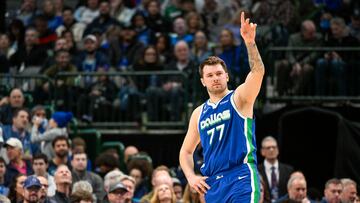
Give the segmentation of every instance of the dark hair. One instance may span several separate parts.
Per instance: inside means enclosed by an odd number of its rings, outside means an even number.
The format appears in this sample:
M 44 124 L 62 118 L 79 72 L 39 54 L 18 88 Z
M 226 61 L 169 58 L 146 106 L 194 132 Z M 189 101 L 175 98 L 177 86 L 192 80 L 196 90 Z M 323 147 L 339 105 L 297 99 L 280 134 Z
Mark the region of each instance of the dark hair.
M 37 153 L 39 154 L 35 154 L 33 157 L 33 162 L 36 160 L 40 159 L 44 160 L 45 163 L 48 164 L 48 159 L 47 155 L 46 155 L 42 153 Z
M 223 68 L 226 73 L 228 73 L 228 70 L 226 65 L 224 61 L 220 58 L 216 56 L 211 56 L 209 57 L 204 61 L 200 64 L 199 69 L 199 73 L 201 78 L 203 78 L 203 69 L 205 65 L 215 65 L 220 64 Z
M 62 11 L 63 12 L 67 11 L 71 11 L 72 14 L 74 11 L 74 9 L 73 8 L 69 6 L 65 6 Z
M 6 163 L 3 157 L 0 157 L 0 163 L 4 163 L 5 166 L 6 164 Z
M 55 147 L 55 143 L 58 141 L 60 141 L 65 140 L 67 144 L 68 147 L 70 147 L 70 144 L 68 138 L 65 136 L 57 136 L 52 142 L 52 147 L 54 148 Z
M 30 115 L 27 109 L 26 108 L 20 107 L 21 108 L 16 108 L 16 109 L 13 114 L 12 117 L 12 118 L 16 118 L 21 111 L 25 111 L 30 117 Z
M 342 185 L 341 181 L 340 180 L 336 178 L 333 178 L 329 180 L 325 183 L 325 189 L 329 187 L 330 183 L 331 184 L 340 185 L 338 184 Z
M 19 177 L 24 176 L 26 177 L 26 175 L 20 173 L 14 176 L 13 177 L 10 183 L 9 187 L 9 191 L 8 198 L 9 198 L 11 202 L 18 202 L 18 200 L 16 198 L 16 189 L 17 181 Z
M 101 166 L 103 165 L 109 167 L 111 169 L 118 168 L 120 164 L 119 165 L 119 160 L 111 153 L 107 152 L 103 152 L 97 157 L 95 162 L 96 166 Z
M 86 148 L 86 143 L 84 139 L 80 137 L 76 137 L 72 139 L 72 149 L 73 149 L 77 146 L 83 146 L 85 150 Z
M 76 150 L 72 152 L 72 161 L 74 159 L 75 155 L 85 154 L 85 155 L 87 159 L 87 155 L 86 152 L 77 150 Z

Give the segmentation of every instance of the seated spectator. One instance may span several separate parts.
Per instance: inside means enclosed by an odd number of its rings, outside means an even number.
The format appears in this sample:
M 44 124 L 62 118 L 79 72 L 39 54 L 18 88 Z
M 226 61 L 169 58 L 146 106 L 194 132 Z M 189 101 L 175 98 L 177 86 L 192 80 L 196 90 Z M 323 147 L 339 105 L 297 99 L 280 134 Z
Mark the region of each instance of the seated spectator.
M 348 178 L 344 178 L 340 180 L 343 186 L 343 189 L 341 194 L 340 197 L 342 203 L 346 203 L 355 202 L 355 201 L 357 197 L 357 186 L 356 182 Z
M 120 26 L 120 25 L 116 19 L 110 16 L 110 3 L 107 1 L 101 0 L 99 6 L 99 16 L 94 19 L 90 24 L 88 24 L 84 32 L 83 36 L 85 36 L 89 34 L 93 34 L 95 30 L 97 30 L 106 31 L 109 27 L 113 25 L 117 25 Z
M 23 186 L 25 181 L 27 177 L 26 175 L 22 174 L 17 174 L 17 175 L 13 177 L 10 183 L 9 189 L 9 193 L 8 197 L 11 201 L 12 202 L 19 202 L 23 201 L 24 197 L 24 190 Z
M 132 24 L 137 34 L 137 41 L 142 43 L 144 46 L 148 46 L 149 44 L 153 42 L 154 37 L 154 33 L 148 26 L 146 22 L 146 19 L 144 14 L 140 12 L 136 12 L 133 16 L 131 20 L 131 24 Z
M 69 154 L 70 144 L 68 138 L 65 136 L 57 136 L 52 142 L 52 146 L 54 150 L 55 154 L 55 157 L 49 161 L 48 173 L 53 176 L 55 172 L 59 165 L 65 165 L 69 168 L 67 169 L 71 169 L 71 163 L 69 158 Z
M 277 203 L 296 202 L 311 203 L 315 203 L 315 201 L 309 200 L 307 197 L 307 184 L 305 178 L 302 176 L 293 176 L 289 179 L 287 187 L 288 194 L 287 197 L 281 198 L 276 201 Z
M 52 159 L 55 155 L 54 151 L 52 147 L 52 142 L 56 137 L 61 136 L 68 136 L 67 129 L 66 130 L 67 125 L 71 120 L 73 118 L 73 114 L 70 112 L 63 112 L 59 111 L 53 113 L 51 118 L 49 121 L 48 127 L 46 131 L 42 133 L 39 130 L 41 123 L 43 122 L 41 118 L 37 118 L 37 117 L 34 118 L 32 130 L 31 135 L 31 141 L 34 143 L 41 143 L 41 152 L 45 154 L 48 158 L 48 159 Z
M 298 95 L 307 94 L 307 95 L 312 93 L 313 73 L 316 60 L 319 56 L 319 52 L 303 51 L 286 51 L 286 59 L 275 63 L 275 66 L 277 78 L 277 90 L 280 95 L 293 94 Z M 322 45 L 322 39 L 320 33 L 317 34 L 315 24 L 310 20 L 306 20 L 302 22 L 302 23 L 300 32 L 292 34 L 289 39 L 288 47 L 318 47 Z
M 47 48 L 45 49 L 52 49 L 57 38 L 57 36 L 55 32 L 55 30 L 51 30 L 48 26 L 48 20 L 46 16 L 44 15 L 37 15 L 34 21 L 34 26 L 37 31 L 38 31 L 39 35 L 39 44 Z
M 158 198 L 156 194 L 157 194 L 157 189 L 162 185 L 167 185 L 169 189 L 171 188 L 172 193 L 173 191 L 173 187 L 172 189 L 173 181 L 169 172 L 169 168 L 163 165 L 162 165 L 160 166 L 159 166 L 153 171 L 152 176 L 151 182 L 153 189 L 152 191 L 151 191 L 146 195 L 141 198 L 140 202 L 143 203 L 150 202 L 155 199 L 155 200 Z M 173 197 L 176 199 L 175 194 Z
M 0 123 L 3 125 L 10 125 L 12 124 L 13 116 L 14 112 L 19 108 L 22 108 L 24 105 L 25 101 L 23 93 L 21 89 L 17 88 L 13 88 L 10 93 L 8 100 L 8 102 L 2 106 L 0 106 Z
M 132 156 L 139 154 L 139 150 L 134 146 L 130 145 L 131 146 L 127 146 L 124 151 L 124 163 L 128 163 L 128 162 Z
M 27 25 L 27 27 L 31 25 L 36 14 L 37 8 L 37 2 L 35 1 L 29 0 L 25 0 L 23 1 L 22 1 L 21 5 L 18 11 L 17 10 L 17 14 L 16 18 L 21 20 L 26 27 Z
M 21 72 L 27 67 L 36 66 L 40 67 L 43 64 L 47 57 L 47 47 L 43 45 L 40 45 L 39 41 L 40 39 L 40 33 L 35 29 L 30 27 L 26 29 L 25 36 L 25 40 L 24 44 L 20 44 L 17 46 L 19 46 L 15 54 L 10 58 L 11 62 L 14 66 L 16 66 L 18 71 Z
M 125 203 L 133 203 L 133 199 L 135 190 L 135 187 L 136 183 L 134 178 L 130 176 L 126 175 L 123 175 L 120 180 L 121 183 L 126 187 L 127 191 L 125 195 Z
M 191 11 L 186 14 L 185 18 L 187 29 L 188 34 L 190 34 L 194 36 L 196 32 L 204 29 L 204 24 L 202 19 L 200 15 L 200 14 L 195 11 Z
M 54 195 L 49 195 L 49 191 L 48 190 L 49 186 L 48 179 L 42 176 L 37 176 L 37 177 L 40 182 L 42 186 L 39 192 L 39 203 L 54 203 L 54 201 L 50 200 L 50 197 Z M 52 188 L 54 189 L 53 193 L 55 194 L 55 192 L 56 188 Z M 55 184 L 54 181 L 53 184 Z
M 173 57 L 171 44 L 170 43 L 170 39 L 168 35 L 167 34 L 159 33 L 160 34 L 156 34 L 155 39 L 154 45 L 159 55 L 160 61 L 163 64 L 167 64 L 171 61 Z
M 56 12 L 54 2 L 53 0 L 44 0 L 42 4 L 42 12 L 45 18 L 46 16 L 48 23 L 48 28 L 53 32 L 55 32 L 58 27 L 62 24 L 62 17 L 57 15 L 56 16 Z
M 31 143 L 31 135 L 29 131 L 28 132 L 27 127 L 29 123 L 29 114 L 27 110 L 23 108 L 19 108 L 14 112 L 13 117 L 12 125 L 6 125 L 2 127 L 3 135 L 5 141 L 6 141 L 11 138 L 15 138 L 21 141 L 22 145 L 22 149 L 24 153 L 22 158 L 26 159 L 27 160 L 31 160 L 33 155 L 41 151 L 38 144 Z
M 118 70 L 122 71 L 129 70 L 129 69 L 135 62 L 139 60 L 141 54 L 144 47 L 144 45 L 136 40 L 136 32 L 129 24 L 128 26 L 124 26 L 119 35 L 118 38 L 114 39 L 110 43 L 109 55 L 110 57 L 112 67 L 114 67 Z
M 83 33 L 86 27 L 86 25 L 82 23 L 77 22 L 74 17 L 74 10 L 70 7 L 65 7 L 62 12 L 62 18 L 63 20 L 62 25 L 59 26 L 56 30 L 57 36 L 60 37 L 65 30 L 69 30 L 73 35 L 74 36 L 74 40 L 78 46 L 81 42 L 82 41 Z
M 102 153 L 96 158 L 95 164 L 96 166 L 95 172 L 101 176 L 102 177 L 103 177 L 109 172 L 115 169 L 119 169 L 119 165 L 120 166 L 118 157 L 117 157 L 112 153 L 106 151 Z
M 87 161 L 87 156 L 85 152 L 74 152 L 73 155 L 71 163 L 72 165 L 72 172 L 73 182 L 76 183 L 77 181 L 84 180 L 88 181 L 91 185 L 94 191 L 93 192 L 96 196 L 98 200 L 97 202 L 101 202 L 101 201 L 105 195 L 104 192 L 103 183 L 102 178 L 98 175 L 90 171 L 86 171 Z
M 0 64 L 2 64 L 2 68 L 0 69 L 0 73 L 9 73 L 10 67 L 11 67 L 10 58 L 15 52 L 16 50 L 12 47 L 11 46 L 9 36 L 6 34 L 1 34 L 0 32 Z
M 90 121 L 109 121 L 111 118 L 111 112 L 113 111 L 112 106 L 114 100 L 118 89 L 116 85 L 109 76 L 101 75 L 97 80 L 88 86 L 85 90 L 83 94 L 78 97 L 77 108 L 77 117 L 79 118 L 86 119 Z M 103 68 L 98 68 L 97 73 L 106 73 L 106 70 Z
M 191 50 L 192 57 L 195 61 L 195 62 L 199 64 L 205 60 L 205 59 L 214 54 L 212 48 L 209 44 L 208 41 L 206 34 L 201 30 L 194 32 L 194 41 Z
M 155 191 L 153 196 L 150 201 L 150 203 L 160 203 L 162 202 L 177 203 L 175 194 L 171 185 L 164 184 L 160 184 L 162 185 L 157 186 L 154 191 Z
M 86 5 L 78 7 L 74 14 L 76 21 L 82 23 L 86 25 L 90 24 L 95 18 L 99 16 L 100 13 L 99 12 L 98 8 L 99 4 L 99 0 L 86 0 Z
M 32 166 L 31 162 L 27 160 L 23 160 L 23 146 L 21 142 L 16 138 L 9 138 L 6 142 L 5 146 L 6 146 L 7 151 L 7 155 L 9 159 L 9 164 L 7 165 L 5 177 L 6 180 L 12 180 L 14 176 L 15 178 L 18 174 L 29 175 L 33 173 Z
M 324 196 L 321 202 L 319 203 L 340 203 L 341 201 L 340 196 L 342 192 L 343 188 L 343 186 L 340 180 L 335 178 L 333 179 L 331 179 L 326 182 L 324 192 Z
M 48 166 L 48 157 L 44 154 L 43 154 L 39 153 L 41 154 L 37 154 L 33 157 L 33 161 L 32 165 L 34 173 L 34 175 L 38 176 L 38 177 L 41 183 L 40 177 L 43 177 L 46 181 L 46 190 L 46 196 L 50 196 L 48 197 L 55 195 L 56 186 L 54 181 L 54 177 L 47 172 Z
M 4 159 L 2 158 L 4 157 L 0 157 L 0 195 L 8 196 L 9 192 L 9 187 L 8 187 L 10 183 L 8 181 L 7 183 L 5 178 L 6 170 L 6 163 Z
M 117 182 L 119 183 L 112 183 L 109 188 L 109 190 L 106 197 L 104 201 L 106 203 L 106 202 L 113 203 L 125 203 L 125 195 L 126 195 L 128 191 L 125 186 L 121 183 Z
M 193 35 L 192 35 L 188 33 L 188 29 L 185 21 L 184 18 L 180 17 L 177 17 L 173 22 L 173 32 L 169 34 L 170 38 L 171 45 L 174 46 L 180 41 L 185 41 L 188 45 L 192 44 L 193 40 Z
M 352 63 L 356 60 L 357 54 L 344 52 L 331 51 L 324 54 L 324 58 L 319 58 L 316 64 L 315 75 L 315 91 L 316 95 L 346 95 L 347 90 L 346 83 L 346 75 L 347 71 L 351 73 L 351 71 L 346 69 L 352 69 L 350 68 L 356 64 Z M 331 30 L 331 34 L 327 42 L 326 40 L 324 46 L 329 47 L 351 47 L 358 46 L 359 42 L 353 37 L 348 34 L 344 20 L 341 18 L 335 17 L 330 22 Z M 351 77 L 349 81 L 352 82 Z
M 26 178 L 23 186 L 24 190 L 24 203 L 30 203 L 39 202 L 39 195 L 38 195 L 42 187 L 42 185 L 39 180 L 36 176 L 31 175 Z
M 84 139 L 80 137 L 74 137 L 71 141 L 71 152 L 87 152 L 86 145 L 86 143 Z M 92 171 L 92 162 L 88 157 L 87 164 L 87 169 L 88 171 Z
M 173 180 L 173 187 L 174 193 L 176 197 L 177 202 L 181 202 L 183 197 L 183 190 L 182 185 L 179 179 L 177 178 L 172 178 Z
M 125 6 L 125 1 L 123 0 L 111 0 L 110 2 L 111 6 L 110 9 L 111 7 L 110 15 L 118 21 L 118 22 L 122 24 L 120 25 L 127 26 L 131 24 L 131 19 L 134 14 L 136 10 L 135 9 L 131 9 Z
M 80 190 L 81 191 L 77 191 L 71 194 L 70 199 L 70 203 L 90 203 L 94 202 L 94 200 L 91 193 L 86 191 Z
M 25 27 L 22 21 L 18 19 L 14 19 L 10 22 L 8 30 L 9 37 L 11 44 L 12 49 L 16 52 L 17 50 L 18 52 L 19 47 L 23 46 L 25 37 Z
M 351 21 L 348 27 L 349 27 L 349 29 L 350 35 L 354 37 L 360 42 L 360 8 L 355 8 L 351 16 Z
M 145 4 L 144 7 L 146 11 L 147 15 L 146 16 L 146 23 L 151 30 L 156 34 L 164 33 L 168 33 L 170 30 L 171 26 L 170 24 L 161 14 L 160 2 L 157 0 L 150 0 L 146 2 L 143 3 Z
M 133 197 L 136 202 L 138 202 L 141 198 L 142 197 L 148 193 L 149 191 L 147 180 L 145 173 L 141 167 L 134 167 L 129 170 L 129 175 L 134 178 L 136 183 L 135 188 L 134 195 Z
M 69 201 L 70 196 L 71 192 L 72 178 L 71 173 L 69 169 L 66 165 L 59 165 L 59 166 L 56 170 L 54 176 L 56 187 L 56 192 L 54 196 L 50 199 L 58 203 L 68 203 Z

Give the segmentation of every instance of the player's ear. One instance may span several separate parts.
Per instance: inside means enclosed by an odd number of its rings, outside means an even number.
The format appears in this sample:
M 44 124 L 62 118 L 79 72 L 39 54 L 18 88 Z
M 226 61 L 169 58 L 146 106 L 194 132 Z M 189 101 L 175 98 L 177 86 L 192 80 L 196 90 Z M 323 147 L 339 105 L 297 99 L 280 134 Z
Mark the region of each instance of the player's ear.
M 228 73 L 226 74 L 227 82 L 229 82 L 229 77 Z
M 204 82 L 203 78 L 200 78 L 201 82 L 204 87 L 206 87 L 205 83 Z

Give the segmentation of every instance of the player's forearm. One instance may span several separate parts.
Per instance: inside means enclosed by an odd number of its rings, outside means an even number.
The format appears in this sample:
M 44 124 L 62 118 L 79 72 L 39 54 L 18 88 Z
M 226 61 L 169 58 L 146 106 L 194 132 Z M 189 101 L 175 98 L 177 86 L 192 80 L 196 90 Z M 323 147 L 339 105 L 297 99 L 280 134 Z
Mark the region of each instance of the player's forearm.
M 249 61 L 250 71 L 254 73 L 262 73 L 262 75 L 265 71 L 263 62 L 259 52 L 257 48 L 256 43 L 246 43 L 247 50 L 248 54 Z
M 187 152 L 181 150 L 180 152 L 180 156 L 179 161 L 180 161 L 180 165 L 187 179 L 188 179 L 195 174 L 194 170 L 193 155 Z

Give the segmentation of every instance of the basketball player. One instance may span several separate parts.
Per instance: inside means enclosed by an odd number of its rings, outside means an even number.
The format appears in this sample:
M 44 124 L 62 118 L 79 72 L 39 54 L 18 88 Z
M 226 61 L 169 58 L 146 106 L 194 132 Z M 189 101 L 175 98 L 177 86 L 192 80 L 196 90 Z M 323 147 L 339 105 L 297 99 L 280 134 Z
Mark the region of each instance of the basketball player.
M 241 27 L 240 31 L 246 45 L 249 59 L 250 71 L 244 83 L 239 86 L 233 91 L 229 90 L 227 86 L 229 79 L 228 71 L 225 64 L 220 58 L 213 56 L 208 58 L 201 64 L 199 69 L 202 85 L 206 87 L 209 95 L 209 100 L 194 110 L 191 117 L 188 130 L 180 152 L 180 164 L 187 178 L 189 185 L 199 193 L 205 195 L 206 202 L 212 202 L 219 203 L 223 202 L 246 203 L 257 203 L 260 195 L 260 189 L 257 169 L 256 146 L 255 133 L 254 135 L 255 126 L 253 116 L 253 108 L 255 101 L 260 89 L 265 70 L 261 57 L 257 49 L 255 42 L 256 29 L 257 25 L 249 22 L 249 19 L 244 20 L 244 12 L 241 15 Z M 193 152 L 200 141 L 203 148 L 204 162 L 201 168 L 201 173 L 205 176 L 199 176 L 195 175 L 193 167 Z

